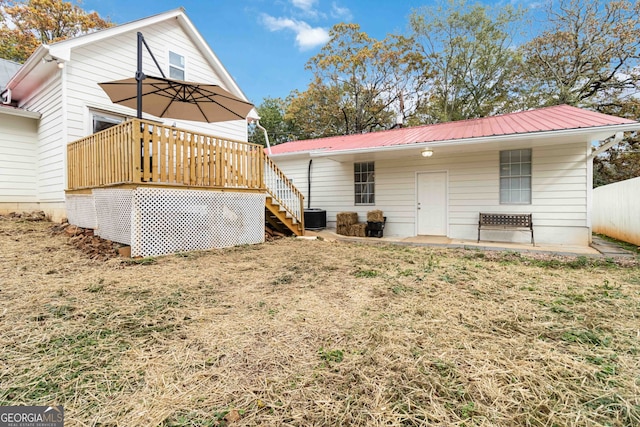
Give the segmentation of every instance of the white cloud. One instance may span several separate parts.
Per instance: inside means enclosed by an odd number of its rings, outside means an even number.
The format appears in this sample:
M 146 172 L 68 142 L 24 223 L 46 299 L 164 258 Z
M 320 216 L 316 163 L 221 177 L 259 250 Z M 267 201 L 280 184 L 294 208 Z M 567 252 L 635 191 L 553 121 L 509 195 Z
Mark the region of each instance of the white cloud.
M 312 10 L 314 5 L 317 1 L 318 0 L 291 0 L 291 3 L 296 7 L 307 12 L 311 11 Z
M 332 17 L 346 21 L 350 21 L 352 19 L 352 15 L 350 10 L 349 9 L 345 7 L 340 7 L 336 2 L 332 2 L 332 11 L 331 13 Z
M 326 43 L 329 39 L 329 35 L 326 29 L 319 27 L 312 27 L 306 22 L 288 18 L 276 18 L 269 15 L 263 14 L 262 19 L 265 26 L 271 31 L 278 31 L 287 29 L 293 31 L 296 35 L 296 43 L 300 50 L 307 50 Z
M 296 15 L 303 16 L 308 18 L 319 19 L 326 19 L 326 14 L 322 13 L 315 7 L 318 0 L 290 0 L 292 5 L 297 9 Z

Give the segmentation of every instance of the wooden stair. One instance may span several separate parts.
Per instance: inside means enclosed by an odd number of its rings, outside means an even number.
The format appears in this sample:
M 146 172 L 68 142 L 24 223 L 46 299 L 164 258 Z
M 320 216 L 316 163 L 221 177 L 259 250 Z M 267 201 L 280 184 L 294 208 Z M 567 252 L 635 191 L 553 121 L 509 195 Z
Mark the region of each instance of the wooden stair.
M 304 225 L 291 214 L 271 196 L 267 196 L 265 202 L 265 225 L 266 225 L 279 232 L 289 235 L 293 234 L 297 236 L 301 236 L 304 235 Z

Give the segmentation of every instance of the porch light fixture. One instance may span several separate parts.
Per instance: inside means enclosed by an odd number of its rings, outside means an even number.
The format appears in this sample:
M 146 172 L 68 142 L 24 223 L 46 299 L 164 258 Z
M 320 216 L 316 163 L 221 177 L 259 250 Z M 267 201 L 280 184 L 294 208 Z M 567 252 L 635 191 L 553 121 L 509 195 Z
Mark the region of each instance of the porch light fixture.
M 423 157 L 427 158 L 432 156 L 433 155 L 433 151 L 431 149 L 427 148 L 425 149 L 423 149 L 421 153 L 422 157 Z

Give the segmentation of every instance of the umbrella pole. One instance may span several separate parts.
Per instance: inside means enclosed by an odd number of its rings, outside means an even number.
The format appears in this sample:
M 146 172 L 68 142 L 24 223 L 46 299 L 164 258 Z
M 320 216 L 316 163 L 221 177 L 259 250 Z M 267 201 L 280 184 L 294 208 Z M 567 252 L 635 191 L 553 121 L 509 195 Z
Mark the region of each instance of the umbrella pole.
M 137 114 L 137 119 L 142 119 L 142 81 L 145 77 L 142 71 L 142 48 L 143 36 L 141 32 L 137 32 L 137 68 L 135 76 L 137 87 L 137 96 L 136 100 Z M 140 135 L 141 135 L 140 144 L 140 165 L 141 181 L 144 181 L 143 175 L 144 167 L 144 135 L 142 131 L 142 124 L 140 123 L 141 130 Z
M 137 68 L 135 76 L 136 82 L 136 99 L 137 119 L 142 119 L 142 82 L 146 77 L 142 70 L 142 51 L 143 43 L 161 74 L 163 78 L 167 78 L 155 57 L 149 48 L 141 32 L 137 32 Z M 141 172 L 144 171 L 144 136 L 143 136 L 140 142 L 141 144 Z M 153 170 L 152 158 L 150 158 L 151 165 L 150 166 Z M 145 135 L 142 131 L 141 135 Z M 142 124 L 141 126 L 141 132 L 142 130 Z
M 137 118 L 140 119 L 142 118 L 142 81 L 144 78 L 142 71 L 142 41 L 143 37 L 141 32 L 137 32 L 137 70 L 135 76 L 137 84 Z

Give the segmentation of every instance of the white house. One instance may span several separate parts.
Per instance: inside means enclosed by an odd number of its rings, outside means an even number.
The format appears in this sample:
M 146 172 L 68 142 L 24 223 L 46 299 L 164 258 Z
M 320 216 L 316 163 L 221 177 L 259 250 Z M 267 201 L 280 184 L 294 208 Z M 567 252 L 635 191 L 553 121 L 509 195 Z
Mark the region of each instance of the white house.
M 477 239 L 479 213 L 532 213 L 536 242 L 552 244 L 589 245 L 591 238 L 592 165 L 593 156 L 618 140 L 611 139 L 607 146 L 595 149 L 604 141 L 619 133 L 640 130 L 640 123 L 567 106 L 562 105 L 493 117 L 355 135 L 289 142 L 271 148 L 271 158 L 304 194 L 307 208 L 326 209 L 328 226 L 335 226 L 336 214 L 342 211 L 356 211 L 363 222 L 368 210 L 381 209 L 387 218 L 385 235 L 402 236 L 432 235 L 471 240 Z M 488 240 L 528 242 L 531 235 L 515 230 L 483 231 L 482 238 Z
M 247 100 L 239 87 L 186 15 L 182 8 L 46 46 L 40 46 L 7 82 L 0 81 L 2 96 L 0 107 L 0 212 L 42 210 L 56 220 L 66 216 L 65 206 L 66 172 L 66 150 L 67 144 L 136 115 L 134 110 L 112 103 L 97 83 L 134 77 L 137 63 L 136 34 L 142 32 L 147 43 L 167 77 L 183 80 L 218 84 L 241 99 Z M 165 124 L 240 141 L 247 141 L 247 122 L 242 120 L 213 124 L 179 121 L 168 119 Z M 160 73 L 145 49 L 143 59 L 143 72 L 157 77 Z

